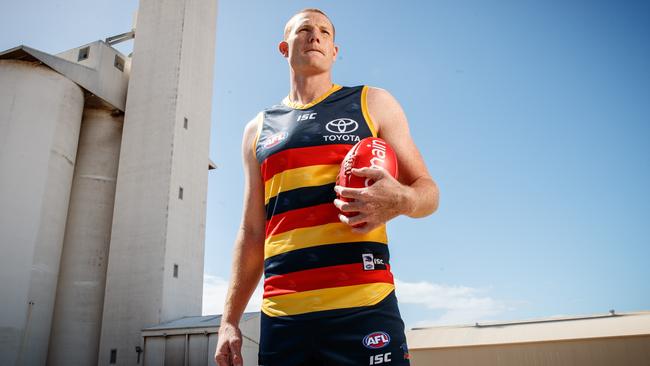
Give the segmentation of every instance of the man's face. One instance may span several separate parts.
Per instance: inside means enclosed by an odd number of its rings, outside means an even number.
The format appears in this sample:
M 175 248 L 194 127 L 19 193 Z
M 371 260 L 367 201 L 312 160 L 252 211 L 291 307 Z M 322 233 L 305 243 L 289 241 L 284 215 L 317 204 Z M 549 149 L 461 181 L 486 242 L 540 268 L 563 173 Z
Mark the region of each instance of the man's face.
M 330 70 L 336 58 L 338 48 L 334 44 L 334 33 L 332 25 L 326 17 L 319 13 L 313 12 L 307 12 L 298 14 L 291 19 L 289 25 L 289 30 L 285 40 L 279 44 L 280 52 L 287 58 L 292 68 L 297 72 L 304 74 L 315 74 L 325 72 Z

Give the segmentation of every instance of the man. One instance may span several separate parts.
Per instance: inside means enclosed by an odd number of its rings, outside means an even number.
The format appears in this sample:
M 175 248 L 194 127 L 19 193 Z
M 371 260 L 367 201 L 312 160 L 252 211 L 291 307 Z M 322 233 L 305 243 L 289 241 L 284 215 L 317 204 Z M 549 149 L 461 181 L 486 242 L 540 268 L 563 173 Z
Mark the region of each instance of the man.
M 235 245 L 231 280 L 221 324 L 215 358 L 219 366 L 241 365 L 242 336 L 237 324 L 263 272 L 265 276 L 259 359 L 259 365 L 408 365 L 408 350 L 394 292 L 393 278 L 390 270 L 385 223 L 396 216 L 424 217 L 435 211 L 438 204 L 438 191 L 409 132 L 407 120 L 397 101 L 385 90 L 367 87 L 345 88 L 332 83 L 331 70 L 339 49 L 334 43 L 335 29 L 328 17 L 319 9 L 306 9 L 296 14 L 288 21 L 279 51 L 287 59 L 290 70 L 290 92 L 282 104 L 263 111 L 245 127 L 242 151 L 246 181 L 242 222 Z M 334 185 L 340 162 L 354 143 L 370 135 L 384 138 L 397 154 L 400 174 L 399 182 L 382 169 L 365 168 L 353 170 L 353 174 L 371 179 L 376 183 L 366 188 L 346 188 Z M 337 194 L 354 200 L 348 202 L 335 198 Z M 349 217 L 341 213 L 359 212 Z

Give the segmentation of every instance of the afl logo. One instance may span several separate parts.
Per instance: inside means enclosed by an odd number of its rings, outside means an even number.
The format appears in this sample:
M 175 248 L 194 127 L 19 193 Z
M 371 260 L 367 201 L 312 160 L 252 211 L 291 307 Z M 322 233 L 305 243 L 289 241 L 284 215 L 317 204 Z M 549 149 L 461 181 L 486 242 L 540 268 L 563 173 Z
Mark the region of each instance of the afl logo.
M 379 331 L 380 332 L 374 332 L 368 335 L 363 338 L 363 344 L 366 348 L 373 349 L 379 349 L 387 346 L 390 342 L 390 337 L 387 333 Z
M 338 134 L 351 133 L 358 129 L 358 123 L 354 120 L 347 118 L 338 118 L 327 123 L 325 127 L 329 132 Z
M 262 147 L 266 149 L 270 148 L 274 146 L 275 146 L 288 137 L 288 133 L 286 132 L 280 132 L 270 136 L 262 143 Z

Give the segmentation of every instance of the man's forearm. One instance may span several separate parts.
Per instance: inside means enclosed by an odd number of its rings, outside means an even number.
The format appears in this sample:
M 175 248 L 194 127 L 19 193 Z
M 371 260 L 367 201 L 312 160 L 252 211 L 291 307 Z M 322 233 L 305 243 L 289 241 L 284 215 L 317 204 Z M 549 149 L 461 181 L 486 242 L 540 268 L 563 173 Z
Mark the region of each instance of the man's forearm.
M 223 321 L 227 323 L 238 324 L 248 302 L 258 283 L 262 273 L 263 265 L 263 241 L 260 245 L 258 241 L 239 239 L 234 254 L 231 277 L 223 315 Z
M 404 197 L 404 211 L 407 216 L 414 218 L 418 218 L 428 216 L 437 210 L 439 201 L 439 195 L 438 188 L 434 181 L 425 177 L 416 179 L 410 186 L 405 186 L 406 190 Z

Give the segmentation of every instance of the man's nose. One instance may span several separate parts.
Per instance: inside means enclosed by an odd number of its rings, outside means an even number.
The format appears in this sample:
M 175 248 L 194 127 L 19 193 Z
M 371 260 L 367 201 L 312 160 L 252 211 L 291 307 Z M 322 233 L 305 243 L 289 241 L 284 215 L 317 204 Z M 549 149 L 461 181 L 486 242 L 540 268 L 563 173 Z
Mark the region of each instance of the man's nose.
M 310 43 L 317 42 L 315 43 L 320 43 L 320 38 L 317 32 L 311 32 L 309 40 Z

